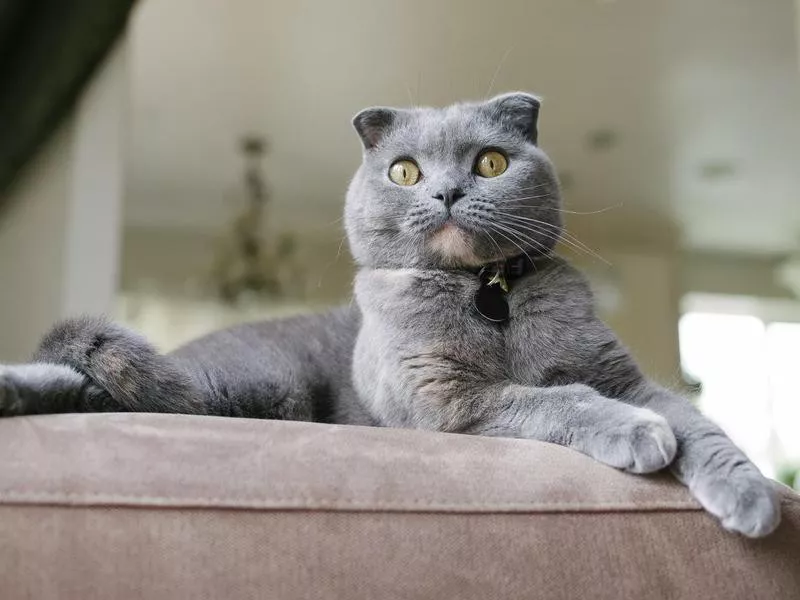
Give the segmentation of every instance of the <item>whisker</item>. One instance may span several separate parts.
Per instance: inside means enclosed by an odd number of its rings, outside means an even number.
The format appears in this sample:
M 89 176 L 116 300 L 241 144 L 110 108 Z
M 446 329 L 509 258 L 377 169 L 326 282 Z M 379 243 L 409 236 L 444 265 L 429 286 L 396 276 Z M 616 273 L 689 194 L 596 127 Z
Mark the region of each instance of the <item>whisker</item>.
M 484 229 L 483 233 L 485 233 L 495 246 L 497 248 L 498 252 L 498 260 L 502 260 L 504 258 L 504 254 L 501 247 L 493 237 L 490 231 Z
M 378 216 L 376 215 L 368 215 L 350 216 L 347 220 L 355 222 L 360 221 L 384 221 L 401 217 L 407 216 L 408 212 L 402 211 L 401 212 L 391 213 L 384 213 Z M 325 225 L 333 225 L 345 221 L 344 217 L 340 218 Z
M 518 220 L 534 223 L 562 231 L 566 235 L 570 237 L 576 242 L 584 245 L 588 249 L 592 249 L 587 245 L 585 244 L 563 226 L 554 224 L 527 216 L 514 214 L 507 211 L 502 211 L 498 210 L 497 213 L 505 217 Z
M 500 72 L 505 62 L 513 49 L 514 46 L 512 44 L 505 52 L 492 77 L 488 88 L 484 98 L 487 99 L 491 93 L 495 83 L 496 79 Z
M 520 228 L 530 232 L 537 233 L 557 242 L 561 242 L 570 247 L 574 250 L 594 257 L 609 265 L 611 264 L 605 259 L 590 248 L 578 240 L 577 243 L 563 232 L 559 235 L 557 232 L 544 229 L 540 229 L 533 225 L 527 224 L 529 225 L 520 225 Z
M 528 217 L 518 216 L 514 215 L 513 218 L 520 219 L 553 229 L 559 232 L 562 236 L 580 246 L 587 252 L 606 262 L 595 250 L 580 240 L 579 238 L 564 227 Z
M 498 205 L 507 204 L 513 202 L 519 202 L 529 200 L 552 197 L 552 194 L 542 194 L 538 195 L 515 198 L 503 199 L 495 201 L 494 204 Z
M 410 86 L 406 84 L 406 89 L 408 96 L 410 106 L 415 107 L 416 105 L 413 98 Z
M 347 238 L 347 236 L 346 235 L 341 238 L 337 251 L 336 257 L 334 261 L 335 263 L 340 258 L 343 246 Z
M 504 238 L 520 249 L 532 264 L 534 262 L 531 258 L 529 254 L 516 242 L 507 236 L 499 230 L 495 230 L 495 234 L 496 233 Z M 495 227 L 498 225 L 494 222 L 491 227 Z
M 600 255 L 590 247 L 586 245 L 573 235 L 563 230 L 551 231 L 540 228 L 532 224 L 524 224 L 500 220 L 507 225 L 515 224 L 524 230 L 546 236 L 547 239 L 551 239 L 557 242 L 562 242 L 569 247 L 578 252 L 581 252 L 591 256 L 611 266 L 611 263 Z M 541 222 L 542 225 L 547 225 L 551 227 L 557 227 L 547 223 Z
M 576 211 L 559 208 L 551 207 L 541 207 L 550 210 L 557 210 L 564 213 L 576 215 L 590 215 L 599 214 L 623 207 L 622 203 L 614 205 L 605 207 L 601 209 L 590 211 Z
M 551 187 L 552 184 L 547 182 L 529 186 L 524 186 L 518 189 L 523 192 L 528 192 L 548 187 Z
M 521 205 L 515 208 L 527 208 L 556 211 L 569 214 L 578 215 L 590 215 L 599 214 L 624 207 L 623 202 L 618 204 L 591 211 L 577 211 L 556 207 L 551 207 L 535 205 Z M 510 201 L 501 200 L 495 204 L 502 204 Z M 534 198 L 523 198 L 518 200 L 532 199 Z M 536 198 L 545 197 L 543 196 L 537 196 Z
M 553 248 L 549 248 L 537 240 L 530 236 L 512 228 L 506 228 L 506 231 L 512 232 L 516 238 L 520 240 L 524 243 L 530 244 L 545 257 L 550 258 L 558 257 L 566 261 L 566 258 L 564 257 Z
M 587 253 L 595 252 L 569 232 L 559 226 L 534 219 L 518 216 L 506 217 L 504 222 L 508 224 L 520 224 L 521 227 L 527 228 L 528 230 L 547 235 L 551 239 L 558 239 L 567 243 L 571 243 L 577 248 Z M 549 227 L 553 230 L 541 229 L 542 225 Z M 532 221 L 533 223 L 527 222 L 521 223 L 518 221 Z M 537 227 L 534 223 L 540 224 Z
M 494 222 L 495 225 L 502 227 L 506 231 L 513 234 L 524 243 L 533 244 L 537 250 L 544 252 L 545 256 L 552 256 L 553 254 L 558 255 L 555 249 L 549 249 L 543 244 L 529 235 L 526 235 L 517 229 L 514 229 L 513 225 L 508 223 L 500 223 Z

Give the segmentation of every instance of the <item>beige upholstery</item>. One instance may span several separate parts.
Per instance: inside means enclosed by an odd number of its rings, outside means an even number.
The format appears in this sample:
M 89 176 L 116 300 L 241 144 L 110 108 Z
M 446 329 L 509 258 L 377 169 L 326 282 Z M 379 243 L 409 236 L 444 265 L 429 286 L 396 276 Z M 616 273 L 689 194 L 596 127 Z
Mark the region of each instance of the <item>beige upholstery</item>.
M 800 497 L 786 490 L 783 495 L 784 521 L 777 532 L 765 540 L 752 541 L 724 532 L 668 475 L 648 478 L 623 474 L 572 451 L 543 443 L 399 430 L 171 415 L 113 415 L 49 416 L 0 420 L 0 599 L 188 598 L 236 600 L 246 598 L 433 598 L 484 599 L 507 598 L 693 598 L 800 598 Z

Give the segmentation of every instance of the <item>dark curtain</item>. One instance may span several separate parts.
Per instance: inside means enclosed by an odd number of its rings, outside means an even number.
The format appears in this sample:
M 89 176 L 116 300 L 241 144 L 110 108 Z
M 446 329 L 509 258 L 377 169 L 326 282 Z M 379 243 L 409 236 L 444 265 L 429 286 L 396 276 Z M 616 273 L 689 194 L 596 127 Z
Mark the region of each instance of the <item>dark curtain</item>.
M 72 108 L 82 89 L 124 29 L 135 0 L 0 0 L 0 204 L 4 198 L 16 175 Z

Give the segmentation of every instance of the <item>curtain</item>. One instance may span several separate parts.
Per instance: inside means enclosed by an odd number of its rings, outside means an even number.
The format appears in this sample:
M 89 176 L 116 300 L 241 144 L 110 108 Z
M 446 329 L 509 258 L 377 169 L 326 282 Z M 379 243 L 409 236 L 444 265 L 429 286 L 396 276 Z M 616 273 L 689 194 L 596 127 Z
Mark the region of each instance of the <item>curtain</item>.
M 0 0 L 0 204 L 20 170 L 70 111 L 88 80 L 123 31 L 135 0 Z

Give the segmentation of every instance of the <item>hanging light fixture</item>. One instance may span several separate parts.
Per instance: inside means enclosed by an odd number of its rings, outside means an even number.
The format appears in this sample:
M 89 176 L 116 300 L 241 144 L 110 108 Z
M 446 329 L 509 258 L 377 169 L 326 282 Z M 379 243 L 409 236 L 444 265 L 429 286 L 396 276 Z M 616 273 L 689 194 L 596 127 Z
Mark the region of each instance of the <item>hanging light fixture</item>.
M 232 222 L 218 249 L 213 272 L 214 286 L 219 296 L 228 303 L 235 303 L 245 296 L 257 296 L 273 298 L 282 296 L 279 274 L 280 260 L 286 258 L 281 251 L 284 245 L 276 249 L 267 238 L 270 197 L 269 190 L 263 172 L 263 160 L 268 145 L 262 136 L 249 135 L 241 139 L 240 148 L 244 158 L 244 187 L 246 191 L 246 204 L 243 211 Z

